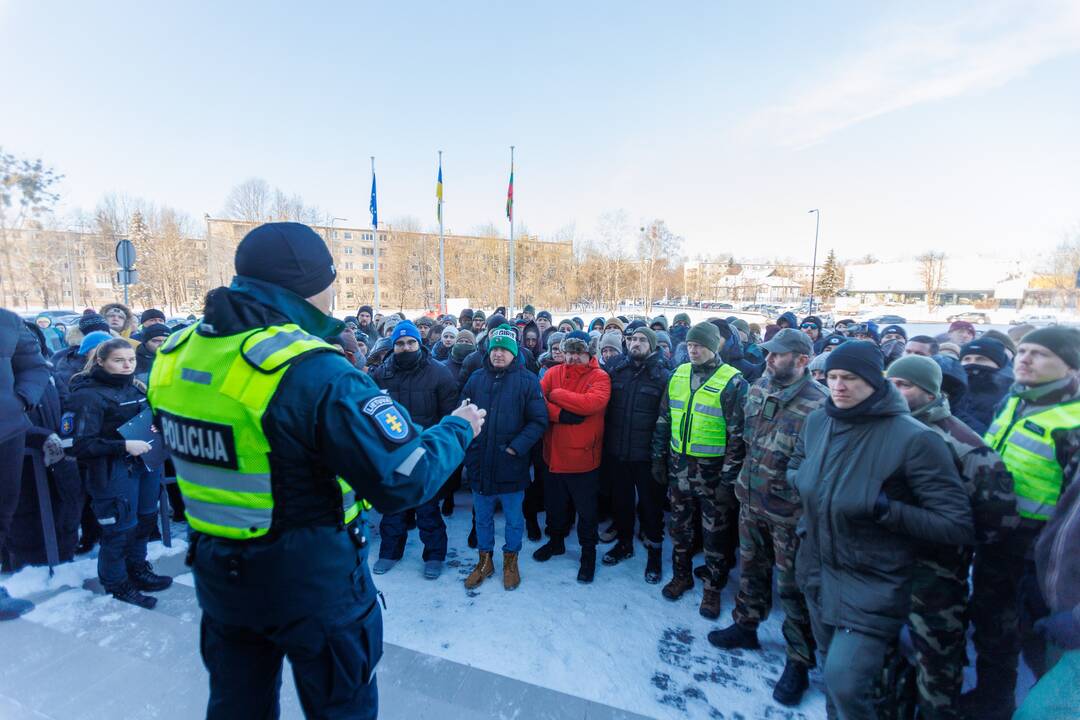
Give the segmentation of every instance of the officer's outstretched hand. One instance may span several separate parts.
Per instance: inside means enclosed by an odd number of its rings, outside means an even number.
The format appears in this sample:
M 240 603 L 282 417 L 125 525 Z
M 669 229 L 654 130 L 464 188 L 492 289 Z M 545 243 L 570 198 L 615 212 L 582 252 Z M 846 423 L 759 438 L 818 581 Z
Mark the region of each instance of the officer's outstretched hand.
M 472 428 L 474 438 L 478 436 L 484 423 L 487 412 L 466 399 L 462 403 L 458 408 L 453 411 L 452 416 L 459 417 L 469 422 Z

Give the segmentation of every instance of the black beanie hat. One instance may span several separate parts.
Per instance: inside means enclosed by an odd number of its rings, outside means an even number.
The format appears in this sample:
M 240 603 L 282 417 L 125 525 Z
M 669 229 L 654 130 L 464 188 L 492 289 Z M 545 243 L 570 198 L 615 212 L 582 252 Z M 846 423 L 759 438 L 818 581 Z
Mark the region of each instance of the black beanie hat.
M 85 336 L 92 332 L 97 331 L 110 332 L 110 328 L 103 316 L 95 312 L 91 312 L 80 317 L 78 324 L 80 332 Z
M 357 313 L 357 317 L 362 313 L 367 312 L 370 316 L 374 317 L 374 308 L 370 305 L 361 305 L 358 309 Z
M 980 355 L 986 357 L 996 364 L 998 368 L 1005 367 L 1008 363 L 1008 359 L 1005 347 L 1001 342 L 995 339 L 983 337 L 972 341 L 962 346 L 960 353 L 961 360 L 967 355 Z
M 1050 326 L 1031 331 L 1022 338 L 1019 344 L 1032 343 L 1045 347 L 1060 358 L 1073 370 L 1080 369 L 1080 330 L 1075 328 L 1060 326 Z
M 729 340 L 733 337 L 734 332 L 727 321 L 719 318 L 712 318 L 707 321 L 714 325 L 718 330 L 721 336 L 725 341 Z
M 850 340 L 841 344 L 828 354 L 825 364 L 826 373 L 834 369 L 847 371 L 856 374 L 876 389 L 880 389 L 886 381 L 884 374 L 884 360 L 882 352 L 875 343 L 863 340 Z
M 171 330 L 167 325 L 161 324 L 154 324 L 141 331 L 141 337 L 143 342 L 147 341 L 156 337 L 166 337 L 171 334 Z
M 507 324 L 506 318 L 502 314 L 496 313 L 486 319 L 485 327 L 489 332 L 503 324 Z
M 303 298 L 314 296 L 331 285 L 336 277 L 336 271 L 332 257 L 323 239 L 310 227 L 300 223 L 280 222 L 260 225 L 248 232 L 238 245 L 235 257 L 235 268 L 236 274 L 280 286 Z
M 145 324 L 148 320 L 156 318 L 165 321 L 167 316 L 160 310 L 151 308 L 144 311 L 143 312 L 140 317 L 140 323 Z

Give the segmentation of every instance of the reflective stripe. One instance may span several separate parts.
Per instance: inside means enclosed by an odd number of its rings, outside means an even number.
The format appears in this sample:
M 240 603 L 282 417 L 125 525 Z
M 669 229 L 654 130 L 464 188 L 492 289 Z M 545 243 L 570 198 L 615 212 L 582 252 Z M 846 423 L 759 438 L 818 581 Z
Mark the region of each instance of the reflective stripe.
M 208 372 L 196 370 L 189 368 L 181 368 L 181 379 L 188 381 L 206 385 L 210 385 L 212 382 L 212 374 Z
M 695 402 L 693 410 L 696 412 L 716 417 L 724 417 L 723 409 L 722 408 L 710 406 Z
M 1027 451 L 1049 460 L 1056 461 L 1056 459 L 1054 447 L 1046 443 L 1035 440 L 1020 432 L 1013 432 L 1009 438 L 1009 443 L 1021 448 Z
M 426 448 L 418 447 L 413 450 L 410 454 L 393 472 L 406 476 L 410 476 L 417 464 L 426 452 Z
M 317 340 L 319 339 L 301 330 L 293 330 L 285 332 L 280 332 L 247 348 L 243 353 L 250 362 L 260 366 L 275 353 L 286 348 L 294 342 L 308 340 Z
M 1036 519 L 1048 520 L 1055 509 L 1055 505 L 1042 504 L 1036 501 L 1021 496 L 1017 496 L 1017 509 L 1024 515 Z
M 680 409 L 685 408 L 685 401 L 672 399 L 669 398 L 669 404 L 671 408 Z
M 690 444 L 689 448 L 689 452 L 693 454 L 697 453 L 713 455 L 722 455 L 725 451 L 725 446 L 716 446 L 708 445 Z
M 173 456 L 172 458 L 178 477 L 190 483 L 217 490 L 240 493 L 271 493 L 270 474 L 246 474 L 226 469 L 206 465 L 198 464 Z
M 203 502 L 185 494 L 184 499 L 187 513 L 199 520 L 221 526 L 242 529 L 267 529 L 271 527 L 272 513 L 272 508 L 261 509 Z

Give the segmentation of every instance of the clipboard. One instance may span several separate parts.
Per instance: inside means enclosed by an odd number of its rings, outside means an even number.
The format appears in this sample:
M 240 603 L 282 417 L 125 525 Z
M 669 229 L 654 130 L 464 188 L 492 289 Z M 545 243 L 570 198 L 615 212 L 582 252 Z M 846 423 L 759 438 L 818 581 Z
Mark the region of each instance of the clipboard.
M 127 440 L 141 440 L 147 442 L 151 445 L 150 451 L 139 457 L 148 470 L 153 470 L 161 467 L 167 457 L 167 453 L 161 433 L 153 429 L 153 412 L 148 406 L 143 411 L 123 425 L 118 428 L 119 434 Z

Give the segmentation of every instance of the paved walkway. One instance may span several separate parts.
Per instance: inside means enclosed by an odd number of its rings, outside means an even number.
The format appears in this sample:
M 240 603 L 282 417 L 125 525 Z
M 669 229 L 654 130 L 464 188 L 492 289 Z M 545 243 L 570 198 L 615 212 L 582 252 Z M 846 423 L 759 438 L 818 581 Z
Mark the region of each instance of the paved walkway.
M 192 587 L 177 583 L 161 594 L 154 612 L 123 605 L 99 593 L 95 580 L 81 588 L 69 588 L 29 597 L 40 605 L 32 620 L 22 619 L 0 624 L 0 718 L 6 719 L 105 720 L 186 719 L 204 717 L 207 697 L 207 678 L 198 652 L 198 609 Z M 381 718 L 468 720 L 487 718 L 625 720 L 645 717 L 454 662 L 388 644 L 378 670 Z M 282 692 L 282 718 L 302 718 L 290 672 L 285 671 Z M 186 572 L 181 556 L 172 556 L 156 562 L 157 571 L 179 576 Z

